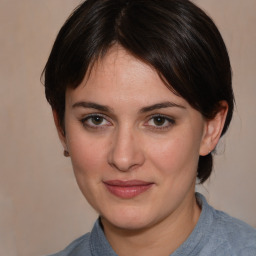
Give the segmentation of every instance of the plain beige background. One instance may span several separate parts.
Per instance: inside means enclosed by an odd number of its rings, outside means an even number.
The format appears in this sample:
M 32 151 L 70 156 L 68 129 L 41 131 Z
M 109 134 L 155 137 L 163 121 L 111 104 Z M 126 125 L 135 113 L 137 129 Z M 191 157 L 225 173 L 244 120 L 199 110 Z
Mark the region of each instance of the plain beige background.
M 1 104 L 0 113 L 0 158 L 1 162 L 0 185 L 0 255 L 13 256 L 23 256 L 44 255 L 61 249 L 78 236 L 90 230 L 97 215 L 86 203 L 76 185 L 69 160 L 63 157 L 62 150 L 54 127 L 50 109 L 44 97 L 43 87 L 40 83 L 40 75 L 46 61 L 56 34 L 62 24 L 71 11 L 80 1 L 76 0 L 0 0 L 1 7 L 0 12 L 0 100 Z M 234 89 L 236 97 L 237 107 L 231 127 L 227 136 L 221 141 L 216 159 L 215 170 L 209 182 L 198 189 L 204 193 L 212 205 L 242 219 L 252 225 L 256 227 L 256 158 L 255 154 L 256 138 L 256 99 L 256 0 L 196 0 L 195 2 L 210 14 L 220 29 L 229 50 L 234 74 Z

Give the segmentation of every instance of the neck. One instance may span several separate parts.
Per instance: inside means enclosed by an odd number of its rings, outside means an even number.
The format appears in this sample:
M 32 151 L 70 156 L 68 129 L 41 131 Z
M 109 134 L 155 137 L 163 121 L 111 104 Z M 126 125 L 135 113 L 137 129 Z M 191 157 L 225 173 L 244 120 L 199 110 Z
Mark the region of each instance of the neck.
M 183 202 L 178 209 L 175 210 L 171 215 L 152 226 L 137 230 L 126 230 L 114 226 L 102 217 L 101 219 L 106 237 L 114 250 L 119 256 L 126 256 L 131 255 L 135 256 L 142 255 L 154 256 L 152 255 L 164 256 L 169 255 L 175 251 L 188 237 L 193 230 L 199 218 L 201 210 L 196 201 L 195 194 L 192 198 L 187 198 L 188 202 Z

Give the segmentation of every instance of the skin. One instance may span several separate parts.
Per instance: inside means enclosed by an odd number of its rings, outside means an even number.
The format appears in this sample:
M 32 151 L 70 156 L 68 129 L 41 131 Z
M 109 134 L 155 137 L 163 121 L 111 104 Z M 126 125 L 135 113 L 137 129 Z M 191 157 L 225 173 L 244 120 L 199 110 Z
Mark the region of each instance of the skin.
M 192 231 L 196 224 L 200 215 L 200 210 L 195 197 L 195 186 L 198 160 L 200 155 L 206 155 L 215 148 L 221 133 L 227 112 L 227 104 L 223 102 L 223 107 L 213 120 L 205 120 L 201 114 L 190 106 L 184 99 L 173 94 L 164 84 L 154 69 L 132 56 L 119 46 L 113 46 L 108 53 L 94 65 L 91 74 L 75 89 L 67 89 L 66 96 L 65 123 L 65 137 L 60 127 L 58 117 L 54 111 L 55 121 L 63 147 L 70 154 L 77 182 L 84 196 L 92 206 L 100 215 L 106 236 L 112 247 L 118 255 L 169 255 L 183 243 Z M 139 180 L 152 183 L 151 187 L 144 192 L 132 198 L 126 199 L 120 198 L 109 192 L 104 183 L 107 180 Z

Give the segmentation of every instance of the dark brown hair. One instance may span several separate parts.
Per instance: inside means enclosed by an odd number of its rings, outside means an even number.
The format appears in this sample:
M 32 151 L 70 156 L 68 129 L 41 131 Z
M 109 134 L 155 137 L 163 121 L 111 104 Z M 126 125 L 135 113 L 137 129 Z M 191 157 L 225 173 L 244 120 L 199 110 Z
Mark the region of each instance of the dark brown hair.
M 211 19 L 203 11 L 188 0 L 87 0 L 77 7 L 62 27 L 57 37 L 44 70 L 44 80 L 46 98 L 52 107 L 57 113 L 61 124 L 64 130 L 65 92 L 67 87 L 75 88 L 80 84 L 94 62 L 103 56 L 113 44 L 119 44 L 134 56 L 152 66 L 159 74 L 169 89 L 186 100 L 194 108 L 200 112 L 207 119 L 213 118 L 220 108 L 220 101 L 225 100 L 228 104 L 228 112 L 222 135 L 226 132 L 232 117 L 234 100 L 232 88 L 230 60 L 224 42 L 217 28 Z M 210 176 L 212 169 L 212 153 L 205 156 L 200 156 L 198 167 L 198 178 L 202 184 Z

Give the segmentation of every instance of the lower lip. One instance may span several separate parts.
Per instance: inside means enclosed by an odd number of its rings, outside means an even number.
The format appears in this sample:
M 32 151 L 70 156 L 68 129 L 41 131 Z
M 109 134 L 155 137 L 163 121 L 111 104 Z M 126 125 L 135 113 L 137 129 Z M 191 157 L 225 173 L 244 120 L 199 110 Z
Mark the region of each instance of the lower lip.
M 124 199 L 130 199 L 135 197 L 145 192 L 152 187 L 153 184 L 140 185 L 132 186 L 123 186 L 111 185 L 104 183 L 109 192 L 118 197 Z

